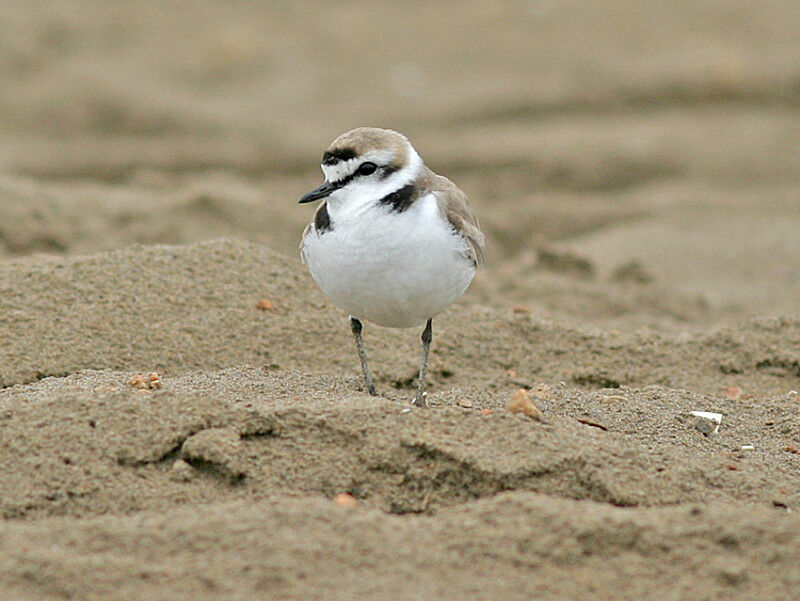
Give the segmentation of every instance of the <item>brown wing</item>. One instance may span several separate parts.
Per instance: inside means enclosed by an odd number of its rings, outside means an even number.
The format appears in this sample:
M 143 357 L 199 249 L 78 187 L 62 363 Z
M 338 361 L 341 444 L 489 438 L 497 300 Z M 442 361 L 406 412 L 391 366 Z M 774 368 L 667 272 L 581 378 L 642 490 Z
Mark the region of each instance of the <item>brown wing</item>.
M 469 206 L 466 194 L 447 178 L 436 174 L 425 167 L 426 172 L 424 176 L 425 183 L 437 196 L 439 207 L 442 213 L 454 227 L 465 239 L 469 246 L 469 258 L 473 260 L 476 266 L 482 265 L 485 246 L 484 236 L 480 229 L 478 220 Z

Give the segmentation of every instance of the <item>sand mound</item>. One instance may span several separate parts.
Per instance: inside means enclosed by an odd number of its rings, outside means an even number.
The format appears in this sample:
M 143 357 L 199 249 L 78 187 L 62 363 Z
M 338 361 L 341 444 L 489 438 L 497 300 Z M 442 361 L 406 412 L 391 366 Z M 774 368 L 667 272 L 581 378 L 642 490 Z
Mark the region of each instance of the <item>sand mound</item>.
M 223 240 L 179 247 L 150 246 L 86 257 L 15 260 L 1 265 L 6 312 L 0 325 L 5 341 L 0 366 L 5 389 L 0 392 L 0 478 L 4 483 L 0 509 L 5 519 L 28 520 L 42 546 L 56 531 L 72 543 L 49 552 L 52 570 L 30 577 L 31 557 L 14 552 L 2 578 L 8 594 L 35 589 L 45 574 L 52 588 L 68 595 L 78 577 L 90 591 L 116 599 L 106 576 L 92 576 L 86 562 L 67 560 L 69 545 L 88 545 L 105 561 L 122 563 L 120 578 L 130 586 L 160 560 L 154 555 L 141 564 L 128 531 L 143 537 L 139 550 L 154 545 L 165 558 L 170 553 L 156 541 L 170 536 L 165 519 L 189 541 L 207 541 L 181 555 L 188 562 L 216 562 L 215 544 L 244 546 L 237 533 L 259 528 L 274 533 L 263 552 L 280 546 L 279 557 L 291 556 L 285 511 L 307 523 L 293 535 L 337 550 L 314 568 L 315 576 L 259 568 L 239 584 L 299 595 L 336 564 L 368 555 L 378 566 L 382 561 L 357 529 L 378 540 L 388 532 L 399 553 L 412 553 L 416 531 L 428 530 L 431 546 L 445 546 L 444 564 L 477 561 L 482 570 L 535 570 L 538 583 L 563 572 L 578 557 L 590 557 L 577 573 L 617 577 L 626 557 L 666 582 L 681 570 L 663 565 L 671 555 L 712 542 L 724 550 L 711 564 L 692 567 L 692 579 L 709 577 L 708 587 L 759 587 L 767 576 L 743 567 L 759 545 L 772 544 L 788 567 L 791 544 L 774 521 L 800 499 L 792 442 L 800 438 L 800 427 L 789 417 L 797 406 L 797 322 L 756 319 L 733 331 L 671 337 L 653 332 L 611 333 L 575 329 L 535 319 L 529 313 L 462 304 L 437 321 L 430 410 L 410 409 L 407 402 L 418 349 L 415 333 L 369 327 L 367 339 L 383 397 L 364 395 L 344 317 L 324 302 L 299 263 L 250 243 Z M 171 568 L 155 575 L 164 592 L 181 582 L 191 591 L 207 580 L 227 588 L 227 575 L 173 574 Z M 505 410 L 506 399 L 519 387 L 528 388 L 545 415 L 542 422 Z M 753 541 L 719 516 L 737 515 L 747 505 L 760 535 Z M 719 411 L 724 417 L 718 434 L 705 435 L 692 410 Z M 288 501 L 298 496 L 329 500 L 342 492 L 366 509 L 348 513 L 328 501 Z M 386 514 L 429 514 L 428 521 L 402 527 Z M 255 568 L 255 549 L 229 567 L 242 575 Z M 527 515 L 515 543 L 497 536 Z M 21 524 L 2 526 L 6 542 L 22 535 Z M 56 522 L 51 516 L 93 518 L 91 522 Z M 113 549 L 90 541 L 103 536 L 118 540 Z M 686 507 L 714 502 L 698 515 Z M 747 383 L 744 391 L 723 390 L 735 382 Z M 720 560 L 737 549 L 738 563 Z M 358 572 L 342 576 L 341 591 Z M 609 506 L 637 507 L 627 515 Z M 256 307 L 262 295 L 272 308 Z M 568 591 L 565 579 L 553 590 Z M 148 373 L 159 373 L 152 388 Z
M 2 528 L 3 592 L 10 598 L 196 599 L 203 598 L 251 599 L 256 598 L 307 599 L 325 591 L 363 599 L 385 599 L 387 590 L 407 598 L 478 599 L 487 589 L 501 598 L 521 599 L 535 593 L 538 599 L 556 600 L 579 597 L 590 591 L 614 590 L 614 598 L 667 600 L 682 596 L 707 600 L 715 597 L 789 599 L 798 583 L 798 517 L 776 515 L 768 509 L 754 509 L 745 514 L 725 506 L 675 507 L 652 510 L 630 510 L 521 493 L 505 493 L 490 499 L 443 510 L 434 517 L 402 518 L 364 508 L 348 509 L 323 500 L 274 498 L 254 503 L 238 502 L 208 504 L 161 513 L 145 512 L 130 516 L 107 516 L 78 521 L 50 518 L 32 523 L 9 523 Z
M 0 265 L 1 292 L 7 309 L 0 322 L 8 341 L 0 350 L 0 384 L 8 386 L 56 375 L 67 375 L 83 369 L 153 370 L 175 375 L 196 369 L 214 369 L 242 364 L 263 365 L 321 373 L 354 374 L 346 317 L 325 301 L 301 265 L 264 248 L 239 241 L 217 241 L 177 247 L 144 247 L 88 257 L 15 260 Z M 709 333 L 673 335 L 644 331 L 627 333 L 572 327 L 538 319 L 525 307 L 498 311 L 472 304 L 437 318 L 431 375 L 436 383 L 452 385 L 482 385 L 495 392 L 513 384 L 531 388 L 539 377 L 597 388 L 659 384 L 714 395 L 735 380 L 747 380 L 751 393 L 780 394 L 800 386 L 800 321 L 785 319 L 759 319 Z M 409 387 L 417 367 L 418 339 L 410 331 L 367 328 L 365 336 L 380 383 L 400 388 Z M 261 297 L 270 301 L 271 309 L 261 310 L 256 306 Z

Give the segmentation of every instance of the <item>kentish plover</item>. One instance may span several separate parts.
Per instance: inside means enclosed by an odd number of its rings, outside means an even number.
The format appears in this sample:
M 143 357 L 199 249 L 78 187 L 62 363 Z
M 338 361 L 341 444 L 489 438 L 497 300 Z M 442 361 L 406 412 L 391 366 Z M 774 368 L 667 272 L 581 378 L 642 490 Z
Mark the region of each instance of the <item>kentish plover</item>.
M 362 338 L 362 319 L 387 327 L 411 327 L 426 323 L 421 337 L 423 345 L 417 392 L 412 404 L 426 406 L 425 376 L 432 333 L 432 319 L 464 293 L 482 262 L 484 236 L 463 192 L 448 179 L 429 170 L 406 137 L 392 130 L 362 127 L 340 135 L 324 153 L 321 166 L 325 176 L 324 184 L 300 198 L 300 204 L 324 199 L 302 236 L 301 257 L 319 287 L 337 306 L 350 315 L 350 321 L 369 394 L 376 394 Z

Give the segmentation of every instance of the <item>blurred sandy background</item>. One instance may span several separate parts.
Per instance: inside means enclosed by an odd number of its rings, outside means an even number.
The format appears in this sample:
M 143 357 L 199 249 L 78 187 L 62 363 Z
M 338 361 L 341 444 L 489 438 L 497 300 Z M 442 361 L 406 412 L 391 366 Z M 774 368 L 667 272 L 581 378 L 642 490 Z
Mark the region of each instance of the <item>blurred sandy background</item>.
M 0 590 L 6 598 L 461 598 L 604 598 L 790 598 L 800 583 L 797 518 L 787 512 L 798 503 L 800 344 L 800 5 L 795 1 L 617 2 L 94 2 L 5 2 L 0 9 L 0 438 L 4 478 L 0 485 Z M 343 317 L 319 295 L 296 257 L 300 233 L 313 212 L 295 201 L 321 181 L 320 154 L 337 134 L 363 124 L 403 131 L 432 168 L 466 190 L 488 236 L 487 266 L 462 302 L 441 319 L 433 356 L 434 410 L 401 414 L 415 368 L 418 333 L 370 329 L 367 340 L 384 398 L 373 401 L 359 392 L 358 367 Z M 540 399 L 548 424 L 535 424 L 505 412 L 508 394 L 545 383 L 554 391 Z M 687 415 L 694 408 L 725 413 L 719 436 L 705 438 Z M 156 370 L 164 378 L 162 390 L 141 393 L 126 385 L 132 374 Z M 343 491 L 360 503 L 351 513 L 328 500 Z M 272 312 L 253 308 L 262 296 L 275 304 Z

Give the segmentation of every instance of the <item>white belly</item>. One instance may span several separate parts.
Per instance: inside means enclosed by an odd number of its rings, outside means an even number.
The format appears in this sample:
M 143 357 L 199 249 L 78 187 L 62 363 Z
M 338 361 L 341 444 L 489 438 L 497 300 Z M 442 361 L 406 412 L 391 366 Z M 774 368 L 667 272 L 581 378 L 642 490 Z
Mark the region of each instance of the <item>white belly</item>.
M 438 314 L 463 294 L 475 275 L 475 266 L 467 256 L 468 245 L 465 240 L 454 232 L 451 225 L 441 216 L 436 198 L 429 194 L 414 203 L 403 213 L 389 212 L 386 207 L 372 205 L 355 215 L 339 214 L 330 206 L 332 229 L 320 234 L 310 227 L 303 241 L 302 254 L 312 276 L 322 290 L 341 309 L 356 318 L 391 327 L 409 327 L 421 324 Z

